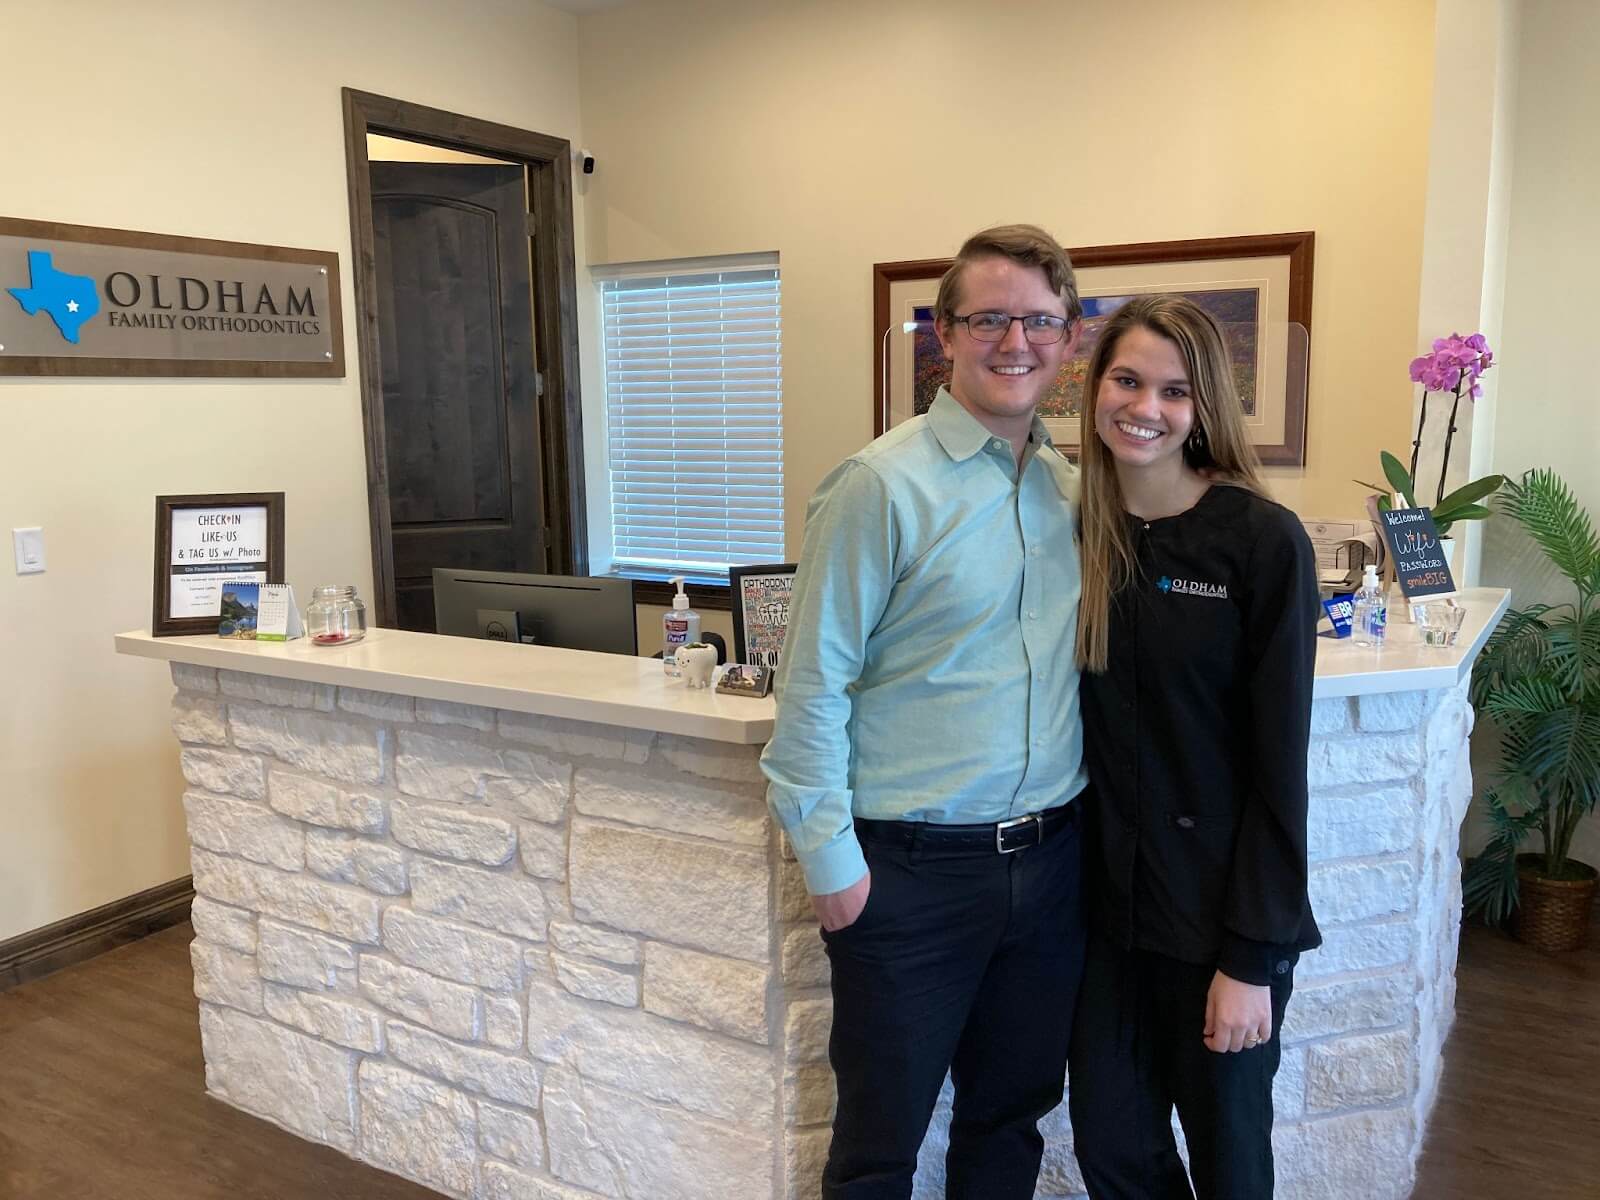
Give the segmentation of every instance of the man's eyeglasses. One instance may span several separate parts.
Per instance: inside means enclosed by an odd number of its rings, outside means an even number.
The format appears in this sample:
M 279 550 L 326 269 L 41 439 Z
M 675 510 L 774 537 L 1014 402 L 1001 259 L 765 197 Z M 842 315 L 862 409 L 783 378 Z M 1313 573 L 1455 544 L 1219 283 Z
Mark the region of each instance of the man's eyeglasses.
M 1044 345 L 1057 343 L 1063 338 L 1070 322 L 1065 318 L 1049 314 L 1014 315 L 995 311 L 981 311 L 954 318 L 955 323 L 965 323 L 972 337 L 982 342 L 1000 342 L 1007 336 L 1012 322 L 1020 322 L 1026 339 L 1031 344 Z

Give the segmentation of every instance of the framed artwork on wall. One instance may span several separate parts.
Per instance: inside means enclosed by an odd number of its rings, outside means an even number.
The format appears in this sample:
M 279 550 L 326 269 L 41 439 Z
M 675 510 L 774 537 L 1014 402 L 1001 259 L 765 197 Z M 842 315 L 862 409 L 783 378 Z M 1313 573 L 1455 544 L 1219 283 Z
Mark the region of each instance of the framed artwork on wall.
M 1076 352 L 1064 365 L 1038 410 L 1059 447 L 1073 456 L 1079 443 L 1084 381 L 1099 331 L 1109 316 L 1135 294 L 1176 293 L 1189 296 L 1215 315 L 1224 328 L 1251 439 L 1264 465 L 1304 465 L 1314 233 L 1295 233 L 1075 248 L 1070 251 L 1085 308 L 1084 333 Z M 933 325 L 935 295 L 950 259 L 929 259 L 873 264 L 874 434 L 878 434 L 925 410 L 950 376 Z

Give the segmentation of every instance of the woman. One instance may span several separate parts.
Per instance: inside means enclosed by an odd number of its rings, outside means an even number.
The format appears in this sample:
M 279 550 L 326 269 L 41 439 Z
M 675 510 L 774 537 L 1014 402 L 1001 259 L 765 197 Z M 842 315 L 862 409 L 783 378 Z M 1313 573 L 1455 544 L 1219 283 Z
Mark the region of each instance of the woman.
M 1306 894 L 1306 768 L 1318 603 L 1313 550 L 1295 515 L 1265 497 L 1219 326 L 1201 307 L 1179 296 L 1132 299 L 1108 320 L 1089 367 L 1082 453 L 1082 595 L 1078 641 L 1093 808 L 1087 856 L 1095 928 L 1074 1028 L 1068 1079 L 1076 1150 L 1092 1200 L 1164 1200 L 1193 1197 L 1253 1200 L 1272 1196 L 1272 1081 L 1279 1062 L 1279 1036 L 1298 953 L 1321 943 Z M 1185 1131 L 1194 1191 L 1175 1147 L 1170 1122 L 1174 1106 Z

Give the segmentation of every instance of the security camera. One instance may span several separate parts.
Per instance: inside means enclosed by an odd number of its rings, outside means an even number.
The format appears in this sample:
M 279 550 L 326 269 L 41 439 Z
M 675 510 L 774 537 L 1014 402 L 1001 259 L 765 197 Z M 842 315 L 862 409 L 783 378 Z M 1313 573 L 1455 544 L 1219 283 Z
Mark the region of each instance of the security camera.
M 586 149 L 578 151 L 581 161 L 582 172 L 587 175 L 593 174 L 595 167 L 595 159 L 592 153 Z

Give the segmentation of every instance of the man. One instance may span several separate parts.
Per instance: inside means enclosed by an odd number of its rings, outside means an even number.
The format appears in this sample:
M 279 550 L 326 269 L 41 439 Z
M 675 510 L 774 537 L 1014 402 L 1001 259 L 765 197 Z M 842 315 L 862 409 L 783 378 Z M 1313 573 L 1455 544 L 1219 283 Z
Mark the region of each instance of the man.
M 1003 226 L 970 237 L 939 286 L 936 331 L 953 376 L 931 407 L 854 455 L 823 480 L 811 502 L 777 684 L 778 724 L 762 759 L 772 807 L 801 863 L 831 961 L 834 1008 L 830 1053 L 839 1099 L 822 1193 L 828 1200 L 909 1198 L 918 1150 L 947 1070 L 956 1085 L 947 1164 L 948 1200 L 1027 1200 L 1033 1196 L 1043 1146 L 1036 1121 L 1059 1102 L 1084 946 L 1076 799 L 1085 782 L 1074 645 L 1080 574 L 1073 536 L 1076 472 L 1056 450 L 1034 411 L 1078 341 L 1081 308 L 1069 259 L 1048 233 L 1031 226 Z

